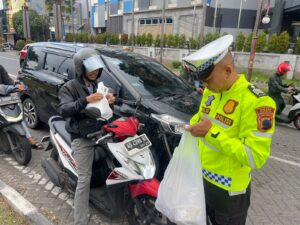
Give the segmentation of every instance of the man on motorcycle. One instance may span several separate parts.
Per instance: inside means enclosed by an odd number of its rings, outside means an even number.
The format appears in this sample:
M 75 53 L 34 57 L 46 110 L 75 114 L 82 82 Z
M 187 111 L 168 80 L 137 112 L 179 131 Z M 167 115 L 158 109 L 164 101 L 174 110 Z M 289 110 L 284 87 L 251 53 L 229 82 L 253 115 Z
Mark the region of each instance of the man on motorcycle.
M 1 65 L 0 66 L 0 96 L 5 96 L 13 92 L 22 92 L 25 90 L 25 86 L 22 84 L 15 84 L 15 83 L 9 76 L 5 68 Z M 43 149 L 43 145 L 39 143 L 37 143 L 30 133 L 24 121 L 23 120 L 21 124 L 26 135 L 26 137 L 31 145 L 32 148 L 34 149 L 41 150 Z
M 277 72 L 272 76 L 270 78 L 268 82 L 269 96 L 274 99 L 274 100 L 276 103 L 276 115 L 282 114 L 281 113 L 285 107 L 286 104 L 285 104 L 284 100 L 281 95 L 281 92 L 288 93 L 292 93 L 293 91 L 293 87 L 289 85 L 284 85 L 282 82 L 282 77 L 287 74 L 287 72 L 291 69 L 289 64 L 287 62 L 283 62 L 278 65 Z
M 100 121 L 90 117 L 85 113 L 85 109 L 88 103 L 100 101 L 103 97 L 107 98 L 109 104 L 113 104 L 116 98 L 110 93 L 106 96 L 96 92 L 97 88 L 96 80 L 100 77 L 103 69 L 105 65 L 101 59 L 99 53 L 95 50 L 91 48 L 82 48 L 73 57 L 75 66 L 76 78 L 63 85 L 59 92 L 59 96 L 60 104 L 59 109 L 62 116 L 67 120 L 66 127 L 67 131 L 70 132 L 72 141 L 71 147 L 74 152 L 74 157 L 76 161 L 78 178 L 74 203 L 74 225 L 88 225 L 88 218 L 90 183 L 92 172 L 92 166 L 94 155 L 94 142 L 86 138 L 86 135 L 100 130 L 102 125 Z

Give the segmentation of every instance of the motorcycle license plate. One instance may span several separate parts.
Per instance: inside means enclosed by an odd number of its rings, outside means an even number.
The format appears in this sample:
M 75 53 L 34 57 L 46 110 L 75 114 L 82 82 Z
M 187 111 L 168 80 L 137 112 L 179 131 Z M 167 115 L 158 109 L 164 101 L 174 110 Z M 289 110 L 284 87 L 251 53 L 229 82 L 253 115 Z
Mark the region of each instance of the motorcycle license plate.
M 133 155 L 141 151 L 146 148 L 151 146 L 152 144 L 146 135 L 147 134 L 143 134 L 141 135 L 123 143 L 125 148 L 129 155 Z

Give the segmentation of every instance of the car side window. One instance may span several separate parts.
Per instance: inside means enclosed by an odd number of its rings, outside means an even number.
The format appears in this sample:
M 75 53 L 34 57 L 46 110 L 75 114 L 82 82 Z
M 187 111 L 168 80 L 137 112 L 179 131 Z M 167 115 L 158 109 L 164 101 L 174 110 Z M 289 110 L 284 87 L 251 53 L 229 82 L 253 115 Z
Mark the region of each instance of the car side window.
M 40 63 L 43 59 L 44 53 L 40 50 L 42 49 L 41 47 L 33 46 L 31 47 L 28 48 L 28 49 L 26 61 L 24 67 L 26 69 L 31 70 L 35 70 L 33 71 L 39 70 L 41 63 Z
M 59 67 L 58 66 L 58 70 L 57 74 L 58 73 L 64 76 L 71 77 L 72 70 L 73 60 L 72 58 L 65 58 L 61 63 Z
M 43 69 L 50 72 L 57 73 L 58 73 L 60 66 L 64 63 L 67 58 L 63 56 L 55 55 L 57 54 L 47 53 Z

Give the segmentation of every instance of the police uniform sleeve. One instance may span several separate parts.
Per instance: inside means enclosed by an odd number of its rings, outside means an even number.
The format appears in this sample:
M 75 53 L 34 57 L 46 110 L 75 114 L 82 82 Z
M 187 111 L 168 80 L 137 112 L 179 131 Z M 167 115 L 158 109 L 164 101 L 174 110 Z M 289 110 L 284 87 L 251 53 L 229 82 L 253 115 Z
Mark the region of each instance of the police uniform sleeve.
M 240 121 L 240 128 L 239 135 L 235 137 L 230 137 L 217 126 L 213 124 L 213 125 L 205 137 L 206 141 L 224 153 L 234 158 L 243 165 L 258 169 L 262 167 L 266 161 L 270 153 L 271 140 L 275 127 L 274 121 L 275 105 L 274 101 L 268 96 L 262 96 L 253 101 L 248 101 L 248 104 L 243 106 Z

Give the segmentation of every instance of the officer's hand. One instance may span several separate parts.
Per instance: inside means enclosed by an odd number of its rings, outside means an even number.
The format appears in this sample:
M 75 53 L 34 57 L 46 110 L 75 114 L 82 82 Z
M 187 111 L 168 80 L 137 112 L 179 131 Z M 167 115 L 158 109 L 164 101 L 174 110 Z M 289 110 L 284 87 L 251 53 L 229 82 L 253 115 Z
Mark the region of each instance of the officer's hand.
M 100 93 L 94 93 L 86 97 L 87 102 L 90 103 L 94 102 L 99 101 L 103 98 L 103 95 Z
M 200 94 L 204 93 L 203 92 L 203 89 L 201 88 L 196 88 L 196 92 Z
M 289 86 L 288 89 L 288 93 L 293 93 L 294 92 L 294 88 L 291 86 Z
M 211 121 L 207 118 L 203 117 L 205 118 L 201 118 L 201 122 L 191 125 L 187 125 L 185 128 L 185 130 L 190 132 L 194 137 L 204 137 L 207 133 L 211 127 L 212 126 Z
M 22 92 L 25 91 L 25 87 L 26 89 L 25 85 L 21 84 L 17 84 L 16 87 L 18 92 Z
M 108 93 L 106 96 L 107 99 L 109 104 L 113 104 L 114 103 L 116 99 L 114 95 L 112 93 Z

